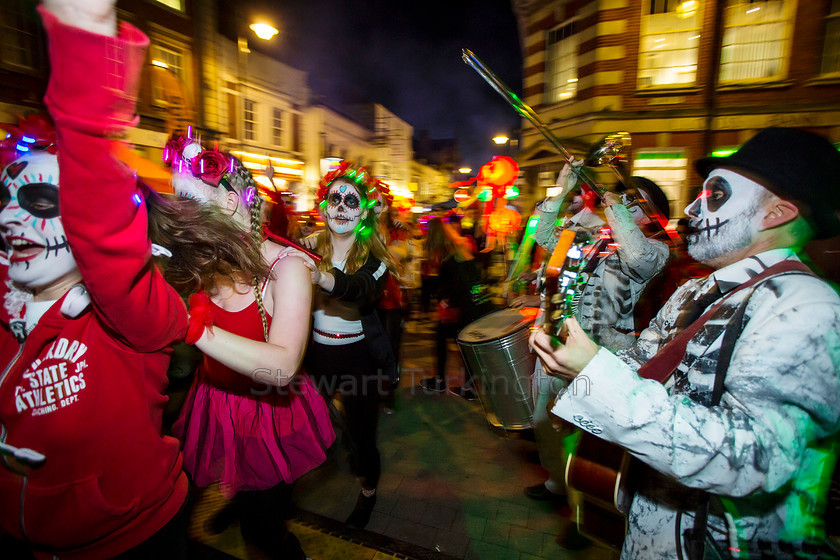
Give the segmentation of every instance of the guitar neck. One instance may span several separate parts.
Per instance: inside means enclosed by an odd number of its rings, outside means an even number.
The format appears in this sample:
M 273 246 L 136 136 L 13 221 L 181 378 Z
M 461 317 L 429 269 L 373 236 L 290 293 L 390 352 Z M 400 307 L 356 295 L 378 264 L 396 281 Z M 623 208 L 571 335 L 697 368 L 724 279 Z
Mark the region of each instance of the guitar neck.
M 576 233 L 568 229 L 563 229 L 546 267 L 545 276 L 545 318 L 543 326 L 544 332 L 553 336 L 559 335 L 557 326 L 567 311 L 562 304 L 563 300 L 562 294 L 558 293 L 562 284 L 562 278 L 568 254 L 575 241 Z

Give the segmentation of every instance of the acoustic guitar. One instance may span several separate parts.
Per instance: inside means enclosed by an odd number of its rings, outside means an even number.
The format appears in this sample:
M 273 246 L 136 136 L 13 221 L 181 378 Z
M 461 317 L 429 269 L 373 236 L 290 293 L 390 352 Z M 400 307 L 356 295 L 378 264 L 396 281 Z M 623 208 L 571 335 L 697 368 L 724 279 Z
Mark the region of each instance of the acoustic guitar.
M 567 485 L 580 493 L 583 499 L 581 504 L 575 508 L 575 517 L 579 532 L 586 537 L 616 549 L 620 549 L 628 527 L 627 515 L 633 492 L 627 484 L 633 459 L 623 448 L 607 442 L 587 432 L 582 432 L 577 449 L 568 458 L 565 475 Z M 562 231 L 555 248 L 546 267 L 545 278 L 545 293 L 546 307 L 544 331 L 564 342 L 567 334 L 564 320 L 573 315 L 575 303 L 586 282 L 584 271 L 609 240 L 608 235 L 593 239 L 585 233 L 566 229 Z

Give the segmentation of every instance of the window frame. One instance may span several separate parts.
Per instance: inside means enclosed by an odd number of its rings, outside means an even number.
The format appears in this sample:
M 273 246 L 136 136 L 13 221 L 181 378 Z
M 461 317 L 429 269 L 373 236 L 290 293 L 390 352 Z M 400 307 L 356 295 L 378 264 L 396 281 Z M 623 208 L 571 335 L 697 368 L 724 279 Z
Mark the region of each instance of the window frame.
M 257 111 L 258 105 L 256 101 L 247 98 L 243 98 L 242 116 L 243 128 L 243 139 L 247 141 L 257 141 L 258 127 L 257 119 L 258 117 Z M 252 118 L 248 118 L 249 114 Z
M 781 82 L 787 80 L 792 52 L 794 19 L 796 12 L 796 0 L 724 0 L 723 27 L 723 33 L 720 46 L 720 60 L 718 68 L 718 84 L 722 87 L 753 85 Z M 727 43 L 727 36 L 731 29 L 746 29 L 752 26 L 769 24 L 779 25 L 783 31 L 782 36 L 771 40 L 781 43 L 778 56 L 767 58 L 744 60 L 735 59 L 727 62 L 727 49 L 731 47 Z M 768 4 L 772 2 L 780 2 L 782 6 L 780 15 L 770 22 L 748 23 L 733 23 L 729 21 L 732 11 L 740 4 Z M 725 72 L 728 65 L 740 64 L 745 68 L 750 68 L 754 70 L 773 60 L 777 61 L 779 68 L 771 75 L 726 77 Z M 738 43 L 732 42 L 731 45 L 769 44 L 770 40 L 764 39 L 763 41 L 743 42 Z M 756 6 L 760 9 L 765 6 Z
M 840 0 L 832 0 L 829 8 L 829 12 L 825 17 L 826 22 L 823 43 L 823 50 L 820 59 L 820 77 L 840 78 Z M 826 59 L 830 56 L 834 58 L 831 69 L 827 69 Z M 834 52 L 830 55 L 827 53 L 832 46 Z
M 636 87 L 640 91 L 669 90 L 695 88 L 698 83 L 698 70 L 703 21 L 703 2 L 695 0 L 696 9 L 690 12 L 691 16 L 681 17 L 679 8 L 686 3 L 679 0 L 651 0 L 642 4 L 640 16 L 638 62 L 636 73 Z M 691 79 L 682 80 L 660 81 L 665 74 L 692 74 Z M 658 50 L 657 46 L 647 47 L 647 43 L 653 44 L 662 42 L 664 47 L 673 42 L 678 48 Z M 680 64 L 672 63 L 673 59 L 681 54 L 687 55 L 688 60 Z M 655 19 L 659 20 L 660 24 L 671 29 L 650 30 Z M 658 65 L 653 64 L 657 58 L 669 59 Z M 678 27 L 680 20 L 686 20 L 685 26 Z M 684 48 L 685 43 L 690 46 Z
M 580 32 L 577 25 L 581 19 L 579 15 L 566 20 L 546 32 L 545 41 L 545 71 L 546 77 L 543 98 L 545 104 L 552 105 L 577 99 L 579 78 L 578 74 L 579 66 L 578 61 L 580 44 L 579 39 Z M 568 34 L 560 38 L 552 38 L 552 34 L 563 34 L 567 30 Z M 561 82 L 563 75 L 572 74 L 572 77 L 567 77 L 565 82 Z M 564 66 L 564 62 L 571 63 Z M 567 92 L 569 96 L 563 97 Z

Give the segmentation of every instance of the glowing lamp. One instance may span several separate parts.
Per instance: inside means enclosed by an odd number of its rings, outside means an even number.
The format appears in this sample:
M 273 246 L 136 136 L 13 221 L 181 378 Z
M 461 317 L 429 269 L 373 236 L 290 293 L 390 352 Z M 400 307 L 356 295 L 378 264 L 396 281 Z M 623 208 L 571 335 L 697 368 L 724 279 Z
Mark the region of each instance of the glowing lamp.
M 484 164 L 479 170 L 478 179 L 480 183 L 498 187 L 505 187 L 512 184 L 517 178 L 519 174 L 519 166 L 513 159 L 507 156 L 495 156 L 492 160 Z
M 490 215 L 488 221 L 488 225 L 491 230 L 501 235 L 507 235 L 520 224 L 521 219 L 521 215 L 515 210 L 506 207 L 493 211 Z
M 278 30 L 272 26 L 268 24 L 264 23 L 254 23 L 249 26 L 260 39 L 266 40 L 270 40 L 273 36 L 278 34 Z

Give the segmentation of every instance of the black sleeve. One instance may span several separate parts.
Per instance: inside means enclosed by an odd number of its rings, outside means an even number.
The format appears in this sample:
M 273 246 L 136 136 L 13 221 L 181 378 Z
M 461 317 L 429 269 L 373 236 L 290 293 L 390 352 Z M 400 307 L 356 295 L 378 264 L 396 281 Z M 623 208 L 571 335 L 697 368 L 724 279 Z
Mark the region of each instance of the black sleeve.
M 389 272 L 385 264 L 371 255 L 362 267 L 353 274 L 348 275 L 336 268 L 330 270 L 335 279 L 335 284 L 330 296 L 340 300 L 361 305 L 370 304 L 381 298 Z

